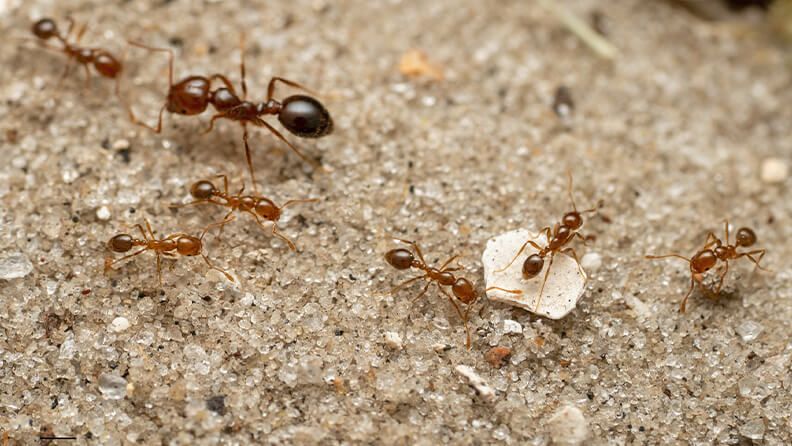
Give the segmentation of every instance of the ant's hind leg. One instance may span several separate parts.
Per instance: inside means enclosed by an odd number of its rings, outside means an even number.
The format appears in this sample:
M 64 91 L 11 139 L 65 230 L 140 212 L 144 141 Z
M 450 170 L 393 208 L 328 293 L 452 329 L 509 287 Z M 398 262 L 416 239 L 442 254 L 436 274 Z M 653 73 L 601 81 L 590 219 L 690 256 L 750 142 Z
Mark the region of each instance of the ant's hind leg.
M 523 252 L 529 244 L 541 252 L 542 248 L 530 239 L 522 245 L 520 249 L 510 262 L 504 267 L 493 272 L 502 272 L 509 268 L 514 262 Z
M 228 280 L 234 283 L 237 283 L 236 279 L 232 276 L 225 270 L 214 265 L 211 262 L 205 254 L 201 254 L 202 257 L 205 262 L 210 268 L 211 269 L 221 272 Z
M 314 166 L 314 168 L 327 172 L 332 171 L 316 161 L 308 157 L 299 150 L 296 146 L 291 143 L 277 130 L 265 121 L 258 118 L 251 122 L 255 125 L 266 128 L 275 136 L 290 147 L 302 160 Z
M 439 269 L 441 272 L 446 271 L 452 271 L 446 268 L 451 262 L 459 257 L 458 255 L 454 255 L 445 262 L 442 265 Z M 455 268 L 451 270 L 457 270 L 460 268 Z
M 447 296 L 449 300 L 452 304 L 463 323 L 466 333 L 466 346 L 468 350 L 471 348 L 471 337 L 468 322 L 468 316 L 471 305 L 472 307 L 472 302 L 467 309 L 463 314 L 459 305 L 452 296 L 445 291 L 442 287 L 439 287 L 440 291 Z
M 257 193 L 257 183 L 255 177 L 254 167 L 253 166 L 251 150 L 249 144 L 249 135 L 247 127 L 245 123 L 242 124 L 243 130 L 243 143 L 244 143 L 246 159 L 253 187 L 254 193 Z
M 537 298 L 537 302 L 535 306 L 534 311 L 538 310 L 542 300 L 544 287 L 545 287 L 554 259 L 555 253 L 551 254 L 551 255 L 549 264 L 545 273 L 541 288 L 540 289 L 539 294 Z
M 277 237 L 284 241 L 284 242 L 288 244 L 289 248 L 293 251 L 296 251 L 296 247 L 294 243 L 281 232 L 278 229 L 278 225 L 273 222 L 271 233 L 272 235 Z
M 423 289 L 420 294 L 415 297 L 416 298 L 411 299 L 411 303 L 413 303 L 417 302 L 420 298 L 424 296 L 428 290 L 429 286 L 434 282 L 428 281 Z
M 744 253 L 738 254 L 737 258 L 745 256 L 755 264 L 755 268 L 765 271 L 769 271 L 769 270 L 761 266 L 760 263 L 766 252 L 765 249 L 756 250 Z M 753 256 L 758 254 L 758 258 L 754 258 Z
M 686 304 L 693 291 L 695 287 L 695 281 L 694 277 L 691 277 L 691 282 L 690 287 L 688 292 L 685 296 L 680 304 L 679 312 L 681 313 L 685 313 L 686 311 Z
M 268 84 L 267 95 L 267 101 L 271 100 L 274 93 L 275 86 L 275 82 L 279 81 L 283 83 L 292 87 L 300 89 L 309 93 L 315 96 L 319 96 L 318 93 L 298 83 L 284 78 L 278 77 L 273 77 Z
M 423 279 L 427 276 L 423 275 L 422 275 L 407 280 L 397 285 L 390 290 L 390 294 L 392 294 L 404 287 L 418 280 Z

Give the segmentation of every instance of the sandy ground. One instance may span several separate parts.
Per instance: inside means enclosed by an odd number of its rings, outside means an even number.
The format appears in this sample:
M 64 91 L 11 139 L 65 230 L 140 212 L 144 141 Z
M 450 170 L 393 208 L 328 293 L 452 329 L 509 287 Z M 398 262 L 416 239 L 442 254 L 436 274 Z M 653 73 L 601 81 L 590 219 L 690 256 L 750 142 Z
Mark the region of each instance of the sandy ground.
M 585 437 L 585 444 L 792 444 L 792 304 L 790 180 L 762 182 L 761 163 L 773 156 L 790 165 L 792 108 L 788 55 L 758 28 L 705 22 L 665 4 L 640 0 L 562 2 L 583 18 L 597 8 L 620 55 L 614 63 L 598 58 L 549 13 L 527 1 L 332 1 L 249 2 L 219 1 L 0 1 L 5 42 L 0 51 L 2 156 L 0 172 L 0 428 L 10 432 L 10 445 L 37 443 L 40 433 L 77 436 L 57 445 L 372 444 L 575 444 Z M 169 204 L 186 201 L 191 182 L 225 172 L 236 190 L 247 178 L 239 125 L 221 121 L 213 133 L 201 135 L 210 117 L 165 117 L 165 131 L 158 136 L 130 123 L 109 82 L 95 77 L 87 89 L 79 69 L 57 86 L 64 59 L 15 38 L 28 36 L 31 20 L 48 15 L 63 23 L 68 14 L 90 26 L 82 42 L 122 52 L 127 37 L 176 50 L 176 76 L 222 72 L 238 83 L 239 35 L 244 30 L 250 98 L 263 99 L 270 76 L 286 76 L 319 90 L 336 123 L 334 135 L 314 141 L 289 138 L 334 171 L 319 174 L 261 129 L 251 137 L 261 192 L 278 201 L 319 196 L 321 202 L 289 208 L 280 226 L 299 246 L 296 254 L 240 214 L 218 241 L 215 233 L 205 238 L 208 256 L 239 279 L 235 286 L 194 257 L 164 262 L 163 289 L 158 288 L 154 255 L 142 255 L 104 276 L 105 241 L 148 218 L 159 236 L 182 231 L 194 234 L 224 213 L 206 206 L 172 210 Z M 464 274 L 483 289 L 480 257 L 488 237 L 520 227 L 536 230 L 554 222 L 571 207 L 566 194 L 566 170 L 574 174 L 576 203 L 583 208 L 604 199 L 602 214 L 587 221 L 583 232 L 597 237 L 587 246 L 575 243 L 578 254 L 599 254 L 579 307 L 563 320 L 553 322 L 506 305 L 479 301 L 472 314 L 473 347 L 464 349 L 464 329 L 451 304 L 435 290 L 414 304 L 419 284 L 390 296 L 390 287 L 412 275 L 390 268 L 381 256 L 395 245 L 387 235 L 419 240 L 431 263 L 459 253 Z M 720 234 L 725 219 L 756 229 L 769 271 L 754 273 L 750 261 L 733 262 L 723 297 L 715 303 L 696 291 L 684 316 L 676 309 L 690 282 L 686 263 L 677 260 L 645 261 L 643 254 L 677 252 L 692 256 L 710 230 Z M 153 123 L 166 86 L 164 56 L 131 49 L 122 89 L 142 118 Z M 397 69 L 402 53 L 418 48 L 443 70 L 444 81 L 406 78 Z M 549 106 L 559 85 L 568 86 L 576 105 L 570 122 L 562 123 Z M 495 394 L 479 396 L 456 367 L 469 366 Z M 511 356 L 497 369 L 484 356 L 494 346 L 511 348 Z M 567 425 L 551 416 L 567 405 L 583 415 Z

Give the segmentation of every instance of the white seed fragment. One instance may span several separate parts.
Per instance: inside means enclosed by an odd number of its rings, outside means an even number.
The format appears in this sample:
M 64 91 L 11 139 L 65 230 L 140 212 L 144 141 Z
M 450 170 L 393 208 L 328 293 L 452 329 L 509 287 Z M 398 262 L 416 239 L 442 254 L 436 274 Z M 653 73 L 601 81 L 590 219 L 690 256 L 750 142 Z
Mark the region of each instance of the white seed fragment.
M 767 183 L 781 183 L 788 177 L 789 173 L 788 166 L 784 160 L 779 158 L 767 158 L 762 163 L 760 173 L 761 180 Z
M 455 369 L 457 373 L 466 378 L 468 382 L 476 391 L 482 399 L 488 402 L 494 401 L 495 397 L 495 390 L 487 384 L 475 371 L 472 367 L 465 365 L 458 365 Z
M 529 244 L 505 271 L 497 271 L 509 264 L 523 245 L 530 239 L 540 246 L 544 246 L 546 242 L 544 234 L 532 239 L 534 233 L 524 229 L 519 229 L 501 234 L 489 240 L 482 257 L 487 288 L 494 287 L 521 292 L 516 293 L 494 289 L 487 292 L 487 296 L 492 300 L 517 306 L 535 314 L 553 319 L 559 319 L 570 313 L 584 293 L 586 278 L 585 273 L 573 258 L 564 254 L 556 254 L 540 299 L 539 293 L 550 264 L 550 254 L 545 258 L 543 271 L 531 279 L 525 281 L 522 277 L 522 266 L 526 258 L 538 251 Z
M 596 252 L 588 252 L 580 259 L 582 268 L 586 271 L 597 271 L 601 267 L 602 263 L 602 258 L 600 254 Z
M 107 206 L 102 206 L 96 210 L 96 217 L 100 220 L 105 221 L 109 220 L 111 216 L 111 212 Z
M 120 139 L 116 141 L 112 144 L 112 149 L 117 151 L 120 150 L 125 150 L 129 148 L 130 146 L 130 142 L 126 139 Z
M 384 338 L 385 344 L 389 349 L 394 350 L 401 350 L 403 347 L 403 342 L 401 337 L 398 333 L 394 332 L 384 332 Z
M 509 319 L 503 320 L 503 328 L 504 334 L 520 334 L 524 331 L 522 326 L 519 322 Z
M 548 430 L 554 444 L 572 446 L 583 444 L 588 436 L 588 424 L 584 415 L 580 409 L 572 405 L 567 405 L 562 407 L 557 411 L 553 415 L 548 421 Z
M 110 323 L 110 329 L 114 332 L 118 333 L 124 331 L 130 327 L 130 323 L 127 318 L 123 317 L 117 317 Z

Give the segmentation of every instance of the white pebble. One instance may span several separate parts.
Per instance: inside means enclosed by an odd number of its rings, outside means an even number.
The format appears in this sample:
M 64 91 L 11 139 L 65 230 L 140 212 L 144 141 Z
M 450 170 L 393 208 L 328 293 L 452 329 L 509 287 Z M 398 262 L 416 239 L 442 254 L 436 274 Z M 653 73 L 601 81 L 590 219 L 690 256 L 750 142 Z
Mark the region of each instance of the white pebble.
M 105 399 L 114 400 L 123 399 L 127 394 L 127 382 L 124 378 L 113 374 L 105 373 L 100 375 L 98 382 L 100 392 L 101 392 Z
M 124 139 L 119 139 L 113 143 L 112 148 L 114 150 L 124 150 L 129 148 L 130 147 L 130 143 L 128 140 Z
M 96 217 L 100 220 L 105 221 L 109 220 L 111 216 L 111 212 L 107 206 L 102 206 L 96 210 Z
M 538 251 L 528 244 L 521 254 L 505 271 L 500 272 L 496 271 L 503 268 L 514 258 L 521 246 L 535 234 L 525 229 L 519 229 L 502 234 L 490 239 L 482 256 L 486 286 L 518 291 L 520 294 L 498 290 L 491 290 L 486 293 L 490 299 L 519 307 L 535 314 L 553 319 L 560 319 L 572 311 L 583 294 L 585 289 L 586 276 L 574 259 L 564 254 L 556 255 L 540 299 L 539 292 L 550 262 L 550 256 L 545 257 L 544 270 L 532 279 L 526 280 L 522 279 L 522 265 L 528 256 Z M 542 247 L 546 242 L 544 234 L 532 240 Z
M 524 331 L 522 326 L 519 322 L 509 319 L 503 320 L 503 328 L 504 334 L 520 334 Z
M 116 333 L 124 331 L 130 327 L 130 323 L 127 318 L 123 317 L 117 317 L 110 323 L 110 329 Z
M 24 253 L 18 252 L 0 255 L 0 279 L 7 280 L 22 278 L 33 272 L 33 265 Z
M 401 350 L 403 347 L 403 342 L 401 337 L 398 333 L 394 332 L 385 332 L 384 337 L 385 345 L 389 348 L 393 350 Z
M 779 158 L 767 158 L 762 162 L 760 175 L 762 180 L 767 183 L 780 183 L 787 179 L 789 173 L 788 166 L 784 160 Z
M 750 342 L 756 339 L 761 333 L 763 328 L 762 325 L 750 320 L 745 320 L 736 328 L 736 332 L 744 342 Z
M 580 409 L 572 405 L 567 405 L 557 410 L 548 421 L 548 430 L 554 444 L 572 446 L 583 444 L 588 436 L 588 424 L 584 415 Z
M 597 271 L 601 267 L 602 263 L 602 258 L 600 254 L 596 252 L 587 252 L 581 259 L 581 264 L 582 268 L 586 271 Z
M 475 371 L 472 367 L 465 365 L 458 365 L 455 369 L 457 373 L 466 378 L 468 382 L 485 401 L 492 402 L 495 398 L 495 390 L 487 384 Z

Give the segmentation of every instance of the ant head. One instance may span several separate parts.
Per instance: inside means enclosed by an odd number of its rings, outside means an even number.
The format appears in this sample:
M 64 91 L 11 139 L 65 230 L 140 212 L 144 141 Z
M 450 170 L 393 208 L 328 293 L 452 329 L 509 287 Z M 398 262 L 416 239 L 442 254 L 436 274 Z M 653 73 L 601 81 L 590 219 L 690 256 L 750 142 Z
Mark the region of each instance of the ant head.
M 44 18 L 34 23 L 32 27 L 32 31 L 35 36 L 41 39 L 46 40 L 50 38 L 58 35 L 58 31 L 57 26 L 53 20 L 48 18 Z
M 399 248 L 388 251 L 385 255 L 385 258 L 388 263 L 395 268 L 401 270 L 408 269 L 412 266 L 414 259 L 413 253 L 406 249 L 402 248 Z
M 562 219 L 562 224 L 567 227 L 573 230 L 579 229 L 583 225 L 583 220 L 581 214 L 576 211 L 572 211 L 574 212 L 569 212 L 564 215 Z
M 318 100 L 306 95 L 294 95 L 286 98 L 282 103 L 278 118 L 282 125 L 288 129 L 292 134 L 302 137 L 311 138 L 317 138 L 330 134 L 333 129 L 333 122 L 328 111 Z
M 713 250 L 708 249 L 700 252 L 695 255 L 690 261 L 690 267 L 693 272 L 701 274 L 709 270 L 715 266 L 718 260 L 717 256 Z
M 127 252 L 132 248 L 134 244 L 132 236 L 128 234 L 118 234 L 110 239 L 108 242 L 108 248 L 112 251 L 120 253 Z
M 753 230 L 747 227 L 743 227 L 738 230 L 736 237 L 736 242 L 737 246 L 748 247 L 753 245 L 757 242 L 757 237 Z
M 200 239 L 196 237 L 184 235 L 177 238 L 176 243 L 176 248 L 177 252 L 181 255 L 188 256 L 195 256 L 201 253 L 202 247 L 202 243 Z
M 543 269 L 544 263 L 544 259 L 538 254 L 534 253 L 526 258 L 523 264 L 522 271 L 522 275 L 523 279 L 527 280 L 537 276 Z
M 462 302 L 466 304 L 471 304 L 476 300 L 476 296 L 474 288 L 471 282 L 464 278 L 458 278 L 452 286 L 452 291 L 455 296 Z
M 255 206 L 255 213 L 260 216 L 267 220 L 272 221 L 276 221 L 280 219 L 281 213 L 281 209 L 271 201 L 265 198 L 260 200 Z
M 198 76 L 191 76 L 176 84 L 172 85 L 169 91 L 167 99 L 166 107 L 169 112 L 184 115 L 195 115 L 204 112 L 208 106 L 209 102 L 209 95 L 210 83 L 208 79 Z
M 205 200 L 210 198 L 216 191 L 215 186 L 210 181 L 202 180 L 195 183 L 191 186 L 190 192 L 193 197 L 200 200 Z

